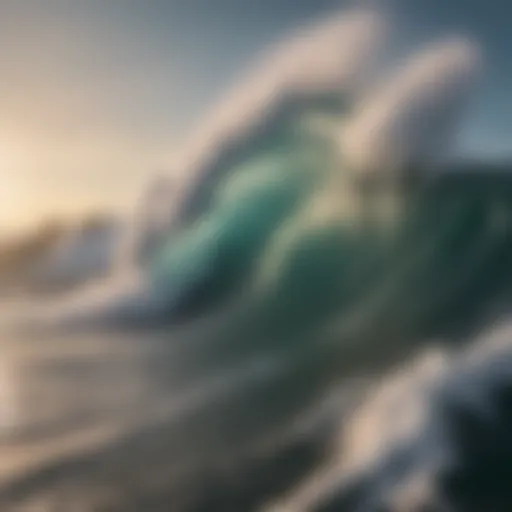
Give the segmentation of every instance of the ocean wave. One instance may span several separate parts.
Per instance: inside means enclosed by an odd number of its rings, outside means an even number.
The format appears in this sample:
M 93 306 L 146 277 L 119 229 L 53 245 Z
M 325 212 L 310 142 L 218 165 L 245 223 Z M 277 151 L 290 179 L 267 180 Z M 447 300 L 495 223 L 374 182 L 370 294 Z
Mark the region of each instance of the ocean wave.
M 512 183 L 509 166 L 455 164 L 446 157 L 482 61 L 475 43 L 460 36 L 433 43 L 369 87 L 375 73 L 369 59 L 382 44 L 385 22 L 381 13 L 356 9 L 303 28 L 277 48 L 227 98 L 176 162 L 177 181 L 159 177 L 136 216 L 112 277 L 54 300 L 26 301 L 3 323 L 1 347 L 7 362 L 0 407 L 11 420 L 1 424 L 5 465 L 0 467 L 0 509 L 25 511 L 31 506 L 80 506 L 85 510 L 251 511 L 275 501 L 287 510 L 374 512 L 378 510 L 477 510 L 471 493 L 492 452 L 471 450 L 500 432 L 499 446 L 508 447 L 502 421 L 494 421 L 492 378 L 498 358 L 508 371 L 508 341 L 498 356 L 487 334 L 499 306 L 509 304 L 511 239 L 510 230 Z M 478 510 L 506 510 L 507 498 L 500 489 L 484 494 Z M 439 350 L 416 366 L 412 360 L 436 339 Z M 485 335 L 467 355 L 458 353 L 483 325 Z M 467 438 L 461 424 L 483 438 Z M 497 377 L 498 387 L 509 378 L 506 371 Z

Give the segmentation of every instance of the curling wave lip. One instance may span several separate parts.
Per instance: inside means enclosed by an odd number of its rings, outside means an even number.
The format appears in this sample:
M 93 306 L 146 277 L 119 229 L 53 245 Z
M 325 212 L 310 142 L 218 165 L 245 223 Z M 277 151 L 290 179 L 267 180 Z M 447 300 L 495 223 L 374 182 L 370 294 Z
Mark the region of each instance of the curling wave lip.
M 480 50 L 474 43 L 462 38 L 452 38 L 431 45 L 408 61 L 400 72 L 394 75 L 363 102 L 359 106 L 353 118 L 342 131 L 340 144 L 342 152 L 360 172 L 376 176 L 402 172 L 419 162 L 423 168 L 433 164 L 433 159 L 438 159 L 452 142 L 457 122 L 460 118 L 470 90 L 475 81 L 480 65 Z
M 376 11 L 367 9 L 349 10 L 294 32 L 284 43 L 271 47 L 254 69 L 231 90 L 201 125 L 198 131 L 171 165 L 173 175 L 177 176 L 180 190 L 177 196 L 182 198 L 174 211 L 170 213 L 169 226 L 174 221 L 180 226 L 196 216 L 197 198 L 223 175 L 225 168 L 222 164 L 228 160 L 236 160 L 241 146 L 259 135 L 275 122 L 275 116 L 281 113 L 284 104 L 296 103 L 300 106 L 308 99 L 331 92 L 336 93 L 346 89 L 355 89 L 378 53 L 386 34 L 386 25 L 382 15 Z

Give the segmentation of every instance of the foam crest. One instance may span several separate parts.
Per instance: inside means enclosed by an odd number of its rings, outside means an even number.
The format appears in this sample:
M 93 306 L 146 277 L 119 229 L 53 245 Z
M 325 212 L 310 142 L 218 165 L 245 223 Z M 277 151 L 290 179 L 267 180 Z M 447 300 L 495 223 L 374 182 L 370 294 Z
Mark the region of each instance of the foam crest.
M 295 109 L 300 109 L 309 98 L 330 92 L 354 89 L 368 69 L 369 61 L 376 56 L 385 34 L 385 24 L 381 15 L 374 10 L 357 9 L 338 13 L 309 26 L 298 29 L 281 43 L 270 47 L 260 60 L 245 77 L 240 79 L 203 121 L 184 149 L 171 163 L 172 173 L 176 176 L 179 187 L 177 207 L 171 216 L 177 215 L 178 220 L 187 219 L 192 203 L 196 202 L 196 192 L 206 181 L 210 187 L 210 180 L 214 182 L 235 163 L 240 156 L 237 152 L 263 134 L 268 127 L 272 126 L 285 107 L 295 103 Z
M 439 159 L 443 152 L 452 141 L 456 123 L 459 119 L 469 91 L 479 67 L 479 49 L 471 41 L 461 38 L 454 38 L 429 45 L 424 51 L 414 55 L 397 73 L 360 104 L 358 113 L 349 123 L 342 134 L 342 148 L 357 169 L 368 172 L 386 172 L 396 173 L 416 164 L 426 167 L 434 160 Z

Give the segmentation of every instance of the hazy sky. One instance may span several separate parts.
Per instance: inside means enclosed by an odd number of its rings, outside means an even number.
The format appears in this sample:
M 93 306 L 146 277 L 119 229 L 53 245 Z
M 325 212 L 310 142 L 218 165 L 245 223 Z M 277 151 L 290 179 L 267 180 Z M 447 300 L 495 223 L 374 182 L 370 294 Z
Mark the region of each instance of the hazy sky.
M 21 227 L 46 214 L 80 212 L 95 206 L 127 207 L 135 198 L 141 183 L 164 163 L 173 150 L 227 85 L 244 70 L 264 43 L 275 38 L 286 28 L 340 4 L 332 0 L 0 0 L 0 227 Z M 395 11 L 400 14 L 401 38 L 407 45 L 454 30 L 469 33 L 484 45 L 488 71 L 477 101 L 469 113 L 463 140 L 464 148 L 470 152 L 497 155 L 512 154 L 512 60 L 510 56 L 512 45 L 512 3 L 508 0 L 395 0 Z

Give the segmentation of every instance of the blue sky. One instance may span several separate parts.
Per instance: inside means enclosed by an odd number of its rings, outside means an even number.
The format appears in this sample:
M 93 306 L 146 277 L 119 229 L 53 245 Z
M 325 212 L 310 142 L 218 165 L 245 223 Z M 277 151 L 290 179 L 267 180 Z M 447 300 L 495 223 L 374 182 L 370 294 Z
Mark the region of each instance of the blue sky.
M 142 182 L 155 170 L 164 165 L 167 158 L 227 86 L 250 65 L 252 59 L 264 45 L 280 36 L 282 31 L 342 4 L 333 0 L 66 0 L 0 0 L 0 184 L 0 226 L 15 227 L 51 213 L 74 214 L 95 207 L 127 208 L 135 198 Z M 507 0 L 393 0 L 394 11 L 399 19 L 399 45 L 408 49 L 422 41 L 454 31 L 469 34 L 483 45 L 486 59 L 486 74 L 468 116 L 462 140 L 464 152 L 497 156 L 512 154 L 512 122 L 512 64 L 509 54 L 512 47 L 512 4 Z

